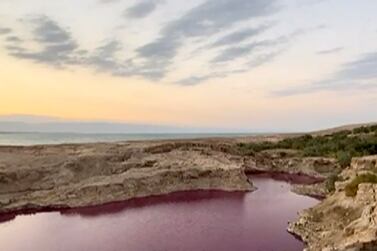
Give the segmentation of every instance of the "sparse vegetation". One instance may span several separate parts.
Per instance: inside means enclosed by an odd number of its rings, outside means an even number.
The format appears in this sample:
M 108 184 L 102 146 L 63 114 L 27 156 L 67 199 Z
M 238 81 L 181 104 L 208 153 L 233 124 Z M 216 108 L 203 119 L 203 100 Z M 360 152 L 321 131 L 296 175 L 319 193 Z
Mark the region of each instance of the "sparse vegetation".
M 352 197 L 356 196 L 358 190 L 359 184 L 364 183 L 371 183 L 376 184 L 377 182 L 377 175 L 370 173 L 365 173 L 367 174 L 362 174 L 358 176 L 355 177 L 345 188 L 346 197 L 347 196 Z
M 350 152 L 343 151 L 339 151 L 339 153 L 338 151 L 336 157 L 341 167 L 344 168 L 350 165 L 351 164 L 352 156 Z
M 241 153 L 247 155 L 252 155 L 257 152 L 260 152 L 264 150 L 279 149 L 291 149 L 298 150 L 301 155 L 307 157 L 317 157 L 321 156 L 326 157 L 335 157 L 339 162 L 340 166 L 344 168 L 350 164 L 352 157 L 356 157 L 377 154 L 377 125 L 366 126 L 350 130 L 346 130 L 323 136 L 318 136 L 306 135 L 298 137 L 284 139 L 278 142 L 244 143 L 237 145 Z
M 327 178 L 325 182 L 326 188 L 328 192 L 332 192 L 335 191 L 335 182 L 342 181 L 344 180 L 337 174 L 332 174 L 334 175 L 331 175 Z
M 355 134 L 359 134 L 364 133 L 364 134 L 369 133 L 377 132 L 377 125 L 373 125 L 371 126 L 365 126 L 353 129 L 353 133 Z

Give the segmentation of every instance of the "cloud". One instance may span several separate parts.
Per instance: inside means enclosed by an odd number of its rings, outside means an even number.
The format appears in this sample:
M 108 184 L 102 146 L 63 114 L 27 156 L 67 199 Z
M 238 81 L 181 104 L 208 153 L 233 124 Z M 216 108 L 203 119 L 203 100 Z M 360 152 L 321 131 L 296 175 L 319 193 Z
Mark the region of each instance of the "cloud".
M 197 76 L 191 76 L 180 80 L 175 82 L 177 84 L 184 86 L 192 86 L 197 85 L 203 82 L 211 79 L 222 78 L 226 77 L 231 74 L 242 73 L 246 72 L 248 70 L 246 69 L 240 69 L 236 70 L 227 70 L 219 72 L 213 72 L 208 74 Z
M 183 37 L 198 37 L 211 35 L 242 21 L 271 14 L 276 11 L 275 1 L 251 0 L 207 0 L 206 2 L 194 8 L 181 18 L 170 23 L 164 30 L 165 36 L 172 37 L 178 36 Z
M 244 56 L 248 54 L 253 50 L 254 50 L 260 46 L 258 43 L 251 43 L 251 44 L 244 46 L 232 47 L 225 50 L 220 54 L 214 58 L 211 62 L 216 63 L 223 63 L 225 62 L 234 60 L 240 57 Z
M 273 39 L 265 40 L 254 42 L 249 43 L 245 45 L 228 47 L 220 52 L 220 54 L 215 57 L 212 61 L 214 63 L 222 63 L 226 62 L 250 55 L 250 53 L 254 52 L 257 50 L 265 48 L 275 48 L 276 46 L 283 45 L 291 41 L 296 37 L 307 32 L 307 30 L 299 30 L 287 35 L 278 37 Z M 312 29 L 307 29 L 310 30 Z
M 133 59 L 125 60 L 121 58 L 121 55 L 123 47 L 121 42 L 114 39 L 91 51 L 80 49 L 77 43 L 72 37 L 69 31 L 65 29 L 48 17 L 42 16 L 28 21 L 33 27 L 32 31 L 33 41 L 39 49 L 29 49 L 14 42 L 23 40 L 19 37 L 13 36 L 8 37 L 6 46 L 5 47 L 10 55 L 20 59 L 31 60 L 35 62 L 62 68 L 74 65 L 80 65 L 92 68 L 100 72 L 106 72 L 116 76 L 141 76 L 148 79 L 157 80 L 161 79 L 164 75 L 167 65 L 167 61 L 153 60 L 139 64 L 136 64 Z M 153 54 L 153 47 L 146 47 L 140 53 Z M 155 48 L 161 51 L 162 48 Z
M 229 71 L 215 72 L 203 75 L 197 76 L 191 76 L 180 80 L 175 82 L 177 84 L 184 86 L 192 86 L 197 85 L 205 81 L 212 79 L 221 78 L 225 77 L 230 74 L 235 73 L 239 73 L 244 71 L 242 70 L 232 70 L 234 71 Z
M 180 44 L 178 40 L 173 38 L 171 39 L 166 38 L 168 37 L 162 37 L 151 43 L 145 45 L 141 47 L 136 50 L 141 57 L 155 60 L 172 58 L 176 54 Z
M 215 65 L 211 65 L 214 69 L 218 63 L 221 65 L 229 61 L 233 61 L 242 58 L 248 60 L 243 65 L 242 69 L 234 70 L 222 70 L 221 73 L 216 72 L 205 75 L 191 76 L 176 82 L 176 84 L 185 85 L 196 85 L 207 80 L 215 78 L 227 77 L 229 75 L 239 73 L 243 73 L 267 63 L 272 62 L 277 57 L 289 48 L 289 44 L 297 37 L 306 33 L 323 28 L 322 26 L 318 26 L 310 28 L 297 30 L 289 34 L 272 39 L 255 42 L 240 46 L 230 46 L 223 50 L 210 62 Z
M 115 75 L 122 76 L 139 76 L 152 80 L 157 81 L 161 79 L 165 76 L 167 65 L 166 61 L 161 62 L 157 60 L 153 61 L 149 61 L 139 64 L 133 63 L 135 62 L 131 59 L 132 60 L 127 60 L 125 64 L 123 66 L 122 70 Z
M 107 72 L 116 76 L 139 76 L 156 81 L 163 79 L 170 71 L 175 58 L 187 41 L 194 39 L 204 39 L 209 36 L 216 35 L 242 22 L 271 15 L 279 9 L 275 0 L 270 1 L 260 0 L 206 0 L 174 20 L 167 23 L 161 30 L 159 35 L 156 39 L 136 48 L 129 58 L 125 58 L 122 54 L 123 48 L 122 43 L 116 39 L 112 40 L 93 50 L 83 50 L 67 28 L 63 27 L 49 17 L 43 16 L 27 20 L 26 24 L 33 27 L 32 32 L 33 40 L 28 42 L 26 47 L 22 44 L 14 44 L 19 38 L 14 37 L 8 39 L 6 47 L 10 55 L 22 59 L 31 60 L 51 66 L 60 67 L 79 65 L 89 67 L 101 72 Z M 239 43 L 257 35 L 267 29 L 268 25 L 264 24 L 253 28 L 246 28 L 226 35 L 214 42 L 213 47 L 225 47 Z M 125 15 L 131 18 L 141 18 L 150 14 L 163 0 L 154 1 L 150 0 L 143 0 L 125 11 Z M 238 52 L 240 56 L 253 48 L 237 48 L 227 52 L 234 56 Z M 219 76 L 217 72 L 208 74 L 207 79 Z M 116 2 L 111 0 L 102 0 L 101 3 Z M 194 79 L 190 82 L 197 82 L 206 78 Z M 249 45 L 249 47 L 261 45 Z M 35 46 L 28 47 L 34 43 Z M 230 74 L 231 70 L 226 72 Z
M 323 3 L 327 1 L 327 2 L 330 0 L 296 0 L 296 5 L 299 7 L 305 7 L 309 6 L 310 8 L 310 6 Z
M 104 4 L 108 4 L 113 3 L 120 2 L 120 0 L 98 0 L 98 2 Z
M 222 37 L 210 45 L 210 47 L 217 47 L 230 45 L 235 44 L 237 44 L 257 35 L 267 30 L 271 26 L 267 25 L 261 25 L 261 26 L 254 28 L 248 28 L 236 31 L 227 35 L 223 37 Z
M 337 48 L 333 48 L 331 49 L 318 51 L 317 54 L 324 55 L 330 54 L 334 54 L 339 52 L 343 50 L 345 48 L 341 47 L 335 47 Z
M 242 21 L 249 20 L 255 18 L 269 15 L 273 13 L 277 10 L 276 1 L 252 0 L 208 0 L 196 7 L 195 7 L 179 18 L 167 24 L 162 30 L 159 38 L 154 41 L 143 46 L 137 49 L 139 57 L 149 61 L 158 59 L 163 66 L 165 71 L 162 75 L 166 74 L 168 68 L 173 58 L 178 54 L 179 50 L 187 39 L 194 38 L 203 38 L 220 32 Z M 252 33 L 249 29 L 248 33 Z M 232 38 L 228 38 L 229 42 Z M 240 36 L 246 36 L 242 34 Z
M 25 51 L 25 49 L 17 45 L 6 45 L 5 48 L 10 52 L 10 56 L 11 55 L 23 52 Z
M 22 38 L 21 40 L 18 36 L 8 36 L 6 39 L 7 42 L 16 42 L 14 43 L 22 42 Z
M 79 47 L 71 37 L 70 33 L 61 27 L 55 22 L 47 17 L 42 16 L 29 21 L 34 25 L 33 33 L 34 39 L 40 48 L 39 50 L 30 50 L 26 48 L 18 46 L 8 47 L 12 56 L 23 59 L 27 59 L 42 63 L 63 67 L 66 64 L 72 64 L 77 63 L 76 60 L 75 50 Z
M 12 32 L 12 29 L 3 27 L 0 27 L 0 35 L 8 34 Z
M 105 71 L 116 72 L 122 67 L 115 58 L 116 58 L 116 54 L 122 50 L 122 46 L 120 42 L 116 40 L 112 40 L 112 41 L 106 43 L 106 44 L 95 49 L 93 55 L 89 55 L 89 56 L 85 61 L 86 64 L 94 66 L 97 70 L 101 71 Z
M 211 61 L 213 63 L 222 63 L 236 59 L 247 55 L 258 48 L 263 46 L 267 46 L 268 42 L 254 42 L 243 46 L 231 47 L 228 48 L 224 50 Z
M 276 51 L 270 52 L 266 52 L 259 55 L 258 55 L 250 60 L 247 64 L 248 68 L 255 68 L 264 64 L 268 63 L 272 61 L 278 56 L 286 50 L 283 49 L 281 49 Z
M 160 0 L 142 0 L 133 6 L 125 10 L 124 14 L 126 18 L 131 18 L 135 19 L 144 18 L 153 12 L 162 1 Z
M 184 86 L 191 86 L 196 85 L 211 78 L 213 76 L 208 75 L 204 75 L 202 76 L 192 76 L 181 80 L 176 82 L 178 84 Z
M 337 73 L 335 78 L 337 79 L 344 80 L 366 80 L 377 79 L 377 52 L 373 52 L 375 53 L 370 53 L 365 55 L 359 59 L 349 63 L 345 64 L 341 70 Z
M 377 88 L 377 51 L 372 53 L 366 54 L 360 58 L 356 60 L 342 65 L 340 69 L 328 78 L 313 83 L 300 86 L 294 88 L 290 88 L 279 90 L 274 92 L 275 95 L 282 96 L 288 96 L 312 93 L 325 90 L 347 90 L 351 89 L 354 90 L 373 89 Z
M 36 24 L 36 28 L 34 30 L 34 34 L 39 42 L 44 43 L 54 44 L 65 43 L 65 42 L 70 40 L 71 38 L 69 32 L 64 29 L 57 24 L 57 23 L 50 19 L 44 16 L 31 20 Z
M 220 72 L 222 73 L 216 72 L 204 75 L 196 76 L 194 75 L 180 80 L 175 82 L 177 84 L 184 86 L 192 86 L 197 85 L 205 81 L 216 78 L 221 78 L 229 76 L 227 75 L 235 74 L 244 73 L 252 69 L 272 61 L 273 60 L 284 51 L 283 49 L 272 52 L 265 52 L 258 55 L 257 55 L 248 62 L 246 64 L 244 68 L 243 69 L 224 71 Z

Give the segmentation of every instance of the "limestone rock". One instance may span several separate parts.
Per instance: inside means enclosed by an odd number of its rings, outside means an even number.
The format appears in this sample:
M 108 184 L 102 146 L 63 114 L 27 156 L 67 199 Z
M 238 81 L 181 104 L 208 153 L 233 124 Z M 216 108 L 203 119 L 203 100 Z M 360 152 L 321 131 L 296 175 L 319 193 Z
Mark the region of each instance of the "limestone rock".
M 298 221 L 290 224 L 288 230 L 303 239 L 307 244 L 307 251 L 360 251 L 377 250 L 377 184 L 366 183 L 362 183 L 358 186 L 358 190 L 355 197 L 347 197 L 344 191 L 345 184 L 347 184 L 357 175 L 366 171 L 375 172 L 377 156 L 370 156 L 363 158 L 357 158 L 353 160 L 351 166 L 342 172 L 341 176 L 349 178 L 339 184 L 338 183 L 336 192 L 314 207 L 300 213 L 300 217 Z
M 272 151 L 268 150 L 261 153 L 258 153 L 254 156 L 249 157 L 245 159 L 245 168 L 246 172 L 277 172 L 291 174 L 305 175 L 316 178 L 320 179 L 324 179 L 333 174 L 335 170 L 339 169 L 339 165 L 336 159 L 332 158 L 320 157 L 299 157 L 291 151 L 287 150 L 277 152 L 276 150 Z
M 226 144 L 206 144 L 195 142 L 145 142 L 67 145 L 19 147 L 0 147 L 0 212 L 8 212 L 16 210 L 88 206 L 140 197 L 163 194 L 180 191 L 205 189 L 210 190 L 239 191 L 252 191 L 253 187 L 246 176 L 240 159 L 234 161 L 233 157 L 227 153 L 228 149 Z

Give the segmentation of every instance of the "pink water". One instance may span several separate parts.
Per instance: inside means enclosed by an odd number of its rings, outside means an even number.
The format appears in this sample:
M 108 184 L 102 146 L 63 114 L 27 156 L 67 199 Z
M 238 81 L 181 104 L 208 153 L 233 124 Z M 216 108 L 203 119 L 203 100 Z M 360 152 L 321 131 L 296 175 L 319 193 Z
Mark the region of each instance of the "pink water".
M 7 251 L 234 251 L 298 251 L 303 249 L 303 244 L 286 232 L 287 222 L 296 219 L 297 211 L 315 205 L 318 201 L 312 198 L 297 195 L 290 192 L 290 185 L 282 181 L 278 181 L 263 177 L 254 177 L 253 182 L 259 189 L 252 193 L 196 192 L 177 193 L 172 195 L 133 200 L 128 202 L 116 203 L 104 206 L 77 210 L 67 210 L 60 212 L 39 213 L 32 215 L 20 215 L 14 218 L 7 216 L 8 220 L 0 224 L 0 251 Z

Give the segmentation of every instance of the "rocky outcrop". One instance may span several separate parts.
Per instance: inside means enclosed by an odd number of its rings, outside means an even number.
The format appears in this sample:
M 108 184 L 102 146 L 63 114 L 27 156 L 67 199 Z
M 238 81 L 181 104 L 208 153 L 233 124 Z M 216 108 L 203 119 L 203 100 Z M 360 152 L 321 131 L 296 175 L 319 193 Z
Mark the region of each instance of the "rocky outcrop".
M 247 191 L 253 189 L 247 180 L 245 173 L 261 172 L 306 175 L 320 180 L 325 178 L 337 168 L 337 162 L 330 158 L 300 158 L 295 150 L 280 150 L 266 151 L 250 156 L 243 155 L 237 146 L 238 141 L 234 139 L 204 139 L 202 140 L 175 140 L 123 143 L 83 144 L 18 147 L 0 146 L 0 212 L 29 208 L 36 209 L 47 207 L 71 207 L 92 205 L 144 196 L 163 194 L 178 191 L 201 189 L 214 189 L 230 191 Z M 315 186 L 302 186 L 295 191 L 316 196 L 322 192 Z M 248 140 L 265 140 L 265 136 L 258 138 Z
M 298 152 L 293 150 L 285 150 L 269 150 L 257 153 L 253 156 L 248 156 L 244 157 L 244 165 L 246 173 L 252 174 L 255 173 L 260 173 L 279 174 L 290 175 L 295 178 L 293 180 L 292 191 L 298 194 L 310 196 L 318 198 L 325 198 L 330 192 L 328 184 L 328 179 L 340 170 L 340 167 L 337 160 L 333 158 L 323 157 L 300 157 Z M 295 184 L 295 179 L 301 176 L 308 177 L 307 181 L 302 184 Z
M 303 239 L 307 244 L 306 251 L 352 251 L 377 250 L 377 184 L 369 183 L 362 183 L 358 184 L 355 197 L 347 196 L 345 191 L 347 186 L 357 177 L 363 174 L 368 173 L 373 176 L 377 171 L 377 156 L 368 156 L 370 157 L 358 158 L 353 159 L 350 167 L 343 171 L 340 175 L 342 181 L 336 183 L 336 192 L 316 206 L 300 213 L 300 217 L 298 221 L 290 224 L 289 231 Z
M 325 198 L 331 191 L 329 191 L 326 180 L 325 182 L 321 182 L 312 184 L 292 184 L 292 186 L 291 191 L 297 194 L 313 197 L 323 199 L 321 198 Z
M 329 195 L 330 190 L 326 182 L 341 170 L 338 163 L 334 158 L 312 157 L 303 158 L 296 150 L 268 150 L 247 155 L 239 151 L 236 140 L 204 139 L 206 140 L 176 140 L 143 142 L 37 146 L 23 147 L 12 147 L 0 146 L 0 213 L 24 210 L 38 210 L 90 206 L 140 197 L 165 194 L 173 192 L 193 190 L 252 191 L 254 188 L 244 173 L 271 173 L 314 178 L 314 183 L 293 185 L 293 192 L 318 197 L 329 196 L 316 206 L 300 213 L 299 221 L 290 224 L 289 231 L 303 239 L 307 244 L 307 251 L 342 251 L 377 250 L 377 184 L 365 183 L 360 184 L 354 197 L 347 196 L 345 190 L 357 175 L 372 173 L 377 174 L 377 156 L 352 159 L 351 167 L 344 170 L 336 177 L 337 183 L 331 183 L 331 191 L 336 190 Z M 262 137 L 253 140 L 262 141 L 267 138 Z
M 203 149 L 199 143 L 196 148 L 194 143 L 179 144 L 175 143 L 147 142 L 133 142 L 135 143 L 66 145 L 54 146 L 8 147 L 0 147 L 0 212 L 7 212 L 21 210 L 37 210 L 47 208 L 59 208 L 88 206 L 140 197 L 163 194 L 180 191 L 205 189 L 210 190 L 237 191 L 252 191 L 253 187 L 247 179 L 241 161 L 232 161 L 232 156 L 227 153 L 226 146 L 220 145 Z
M 297 156 L 297 152 L 290 150 L 270 150 L 268 151 L 264 151 L 260 153 L 257 153 L 253 156 L 245 158 L 245 171 L 250 173 L 257 172 L 277 172 L 289 174 L 300 175 L 306 175 L 311 177 L 320 179 L 324 179 L 333 174 L 336 169 L 337 171 L 340 167 L 336 159 L 332 158 L 320 157 L 301 157 Z

